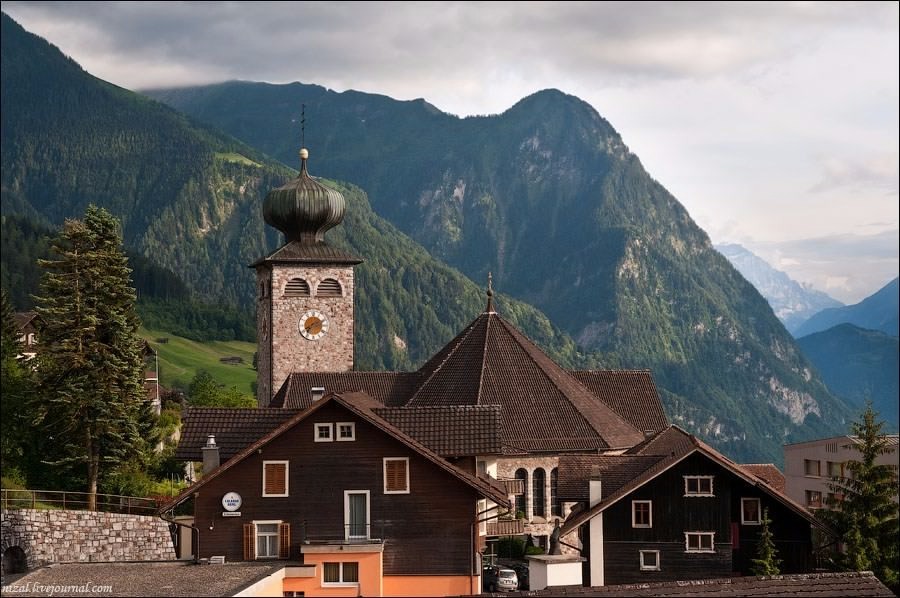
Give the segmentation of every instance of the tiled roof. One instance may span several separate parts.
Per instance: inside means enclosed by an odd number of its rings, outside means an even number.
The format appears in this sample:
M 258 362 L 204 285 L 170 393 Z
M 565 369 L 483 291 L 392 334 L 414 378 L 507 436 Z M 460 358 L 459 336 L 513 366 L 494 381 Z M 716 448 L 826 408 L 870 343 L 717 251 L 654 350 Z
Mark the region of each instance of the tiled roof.
M 324 387 L 326 393 L 364 392 L 384 406 L 399 406 L 404 404 L 411 394 L 419 375 L 415 373 L 387 372 L 351 372 L 300 372 L 290 374 L 285 382 L 270 403 L 270 407 L 285 407 L 293 409 L 305 409 L 312 404 L 311 388 Z
M 220 459 L 223 463 L 260 438 L 278 427 L 297 413 L 296 409 L 249 409 L 189 407 L 184 410 L 181 434 L 175 457 L 181 460 L 202 461 L 202 448 L 206 443 L 208 434 L 214 434 L 220 450 Z
M 663 458 L 655 455 L 564 455 L 559 458 L 559 495 L 562 501 L 587 501 L 589 497 L 589 483 L 593 474 L 600 474 L 602 495 L 612 494 Z
M 889 589 L 870 572 L 848 572 L 840 573 L 797 574 L 759 577 L 750 576 L 734 578 L 614 585 L 599 587 L 565 586 L 536 591 L 488 594 L 494 596 L 553 596 L 594 597 L 659 597 L 720 596 L 724 597 L 747 596 L 822 597 L 884 597 L 893 596 Z
M 485 311 L 419 370 L 421 382 L 406 405 L 411 407 L 457 405 L 500 405 L 502 409 L 502 441 L 513 450 L 565 451 L 631 446 L 643 438 L 643 433 L 620 416 L 603 401 L 598 401 L 595 396 L 545 354 L 526 337 L 493 311 Z
M 362 263 L 363 260 L 340 249 L 331 246 L 323 242 L 314 244 L 304 244 L 297 241 L 293 241 L 284 245 L 268 256 L 258 260 L 250 266 L 254 267 L 266 263 L 278 262 L 291 263 L 329 264 L 345 264 L 350 265 Z
M 740 467 L 761 479 L 780 492 L 785 494 L 785 476 L 775 465 L 771 463 L 765 464 L 741 464 Z
M 224 474 L 233 466 L 316 412 L 324 405 L 335 402 L 404 444 L 435 465 L 474 489 L 482 496 L 490 499 L 499 505 L 509 507 L 509 501 L 505 490 L 498 484 L 467 472 L 451 463 L 380 416 L 375 411 L 383 406 L 363 392 L 341 394 L 328 394 L 309 408 L 301 411 L 293 411 L 293 415 L 282 424 L 243 449 L 231 459 L 221 465 L 160 508 L 161 513 L 171 510 L 191 496 L 201 487 L 210 481 Z
M 3 595 L 51 596 L 97 596 L 104 595 L 147 597 L 235 596 L 253 584 L 272 575 L 290 563 L 261 561 L 208 566 L 195 566 L 189 561 L 163 561 L 157 562 L 57 563 L 37 569 L 10 583 L 4 580 Z M 103 587 L 113 588 L 108 593 L 103 591 Z M 86 592 L 85 588 L 93 588 L 93 592 Z
M 498 454 L 501 452 L 500 434 L 500 407 L 492 405 L 454 406 L 407 408 L 401 407 L 375 409 L 375 413 L 443 457 Z
M 587 371 L 568 371 L 571 375 L 608 406 L 642 432 L 657 432 L 666 428 L 669 423 L 651 373 L 646 370 L 591 370 Z
M 601 502 L 586 510 L 568 518 L 564 524 L 562 534 L 569 533 L 623 498 L 695 452 L 702 454 L 738 477 L 757 487 L 823 530 L 828 531 L 811 513 L 760 478 L 752 474 L 697 438 L 676 426 L 672 425 L 665 430 L 646 440 L 623 454 L 624 457 L 639 456 L 658 456 L 659 460 L 615 490 L 609 493 L 604 490 Z

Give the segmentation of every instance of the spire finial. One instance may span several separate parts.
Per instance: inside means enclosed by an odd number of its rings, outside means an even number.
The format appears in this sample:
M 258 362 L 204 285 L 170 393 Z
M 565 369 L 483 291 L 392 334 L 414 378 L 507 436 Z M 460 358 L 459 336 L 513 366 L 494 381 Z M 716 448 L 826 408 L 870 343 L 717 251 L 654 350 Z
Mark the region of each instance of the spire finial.
M 308 158 L 309 153 L 305 146 L 305 103 L 301 105 L 301 147 L 299 154 L 301 161 L 301 173 L 305 173 L 307 170 L 306 162 Z
M 486 308 L 485 313 L 495 313 L 493 302 L 492 272 L 488 272 L 488 276 L 487 295 L 488 299 Z

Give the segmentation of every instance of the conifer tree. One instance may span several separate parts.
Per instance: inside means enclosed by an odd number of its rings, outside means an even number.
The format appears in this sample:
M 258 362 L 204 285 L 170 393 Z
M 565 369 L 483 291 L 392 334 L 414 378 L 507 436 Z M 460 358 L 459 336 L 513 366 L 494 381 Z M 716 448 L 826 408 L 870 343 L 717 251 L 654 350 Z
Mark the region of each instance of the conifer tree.
M 105 209 L 89 206 L 83 220 L 67 220 L 52 246 L 56 259 L 39 261 L 44 270 L 40 296 L 36 297 L 37 311 L 43 321 L 40 360 L 37 370 L 40 395 L 39 419 L 60 455 L 54 464 L 83 467 L 89 509 L 96 508 L 97 481 L 115 464 L 142 454 L 146 447 L 140 433 L 145 430 L 147 407 L 143 384 L 142 341 L 137 333 L 139 325 L 135 310 L 136 293 L 132 286 L 118 222 Z
M 855 447 L 860 453 L 860 460 L 849 460 L 845 465 L 846 475 L 833 478 L 829 486 L 835 496 L 827 501 L 830 509 L 819 511 L 820 517 L 834 529 L 844 546 L 842 553 L 835 556 L 836 564 L 841 568 L 857 571 L 872 571 L 888 586 L 897 588 L 900 563 L 898 505 L 893 498 L 898 489 L 897 469 L 890 465 L 876 464 L 877 457 L 897 449 L 889 446 L 886 434 L 882 433 L 884 422 L 879 420 L 869 401 L 860 421 L 851 424 L 851 433 L 858 441 Z
M 768 515 L 768 507 L 763 510 L 762 524 L 756 548 L 756 558 L 752 559 L 751 571 L 754 575 L 761 576 L 771 576 L 780 574 L 780 568 L 781 560 L 778 559 L 777 552 L 773 539 L 773 535 L 770 529 L 771 520 Z
M 2 393 L 0 420 L 0 456 L 3 462 L 5 475 L 11 468 L 19 468 L 23 457 L 22 441 L 28 428 L 26 400 L 31 370 L 18 359 L 23 347 L 20 341 L 20 332 L 15 321 L 15 314 L 5 288 L 0 295 L 2 306 L 2 349 L 0 349 L 0 386 Z

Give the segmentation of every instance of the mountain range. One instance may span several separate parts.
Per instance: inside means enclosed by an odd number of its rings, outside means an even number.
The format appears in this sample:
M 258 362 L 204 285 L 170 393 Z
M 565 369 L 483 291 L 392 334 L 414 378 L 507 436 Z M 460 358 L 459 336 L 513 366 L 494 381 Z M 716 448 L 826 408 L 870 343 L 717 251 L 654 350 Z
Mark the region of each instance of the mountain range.
M 834 299 L 825 293 L 791 279 L 787 274 L 772 267 L 769 263 L 739 244 L 721 244 L 715 246 L 762 295 L 767 300 L 775 314 L 792 334 L 809 318 L 823 309 L 844 306 L 841 302 Z
M 502 313 L 566 367 L 652 368 L 671 419 L 698 433 L 737 460 L 781 461 L 781 443 L 843 432 L 851 410 L 827 391 L 765 300 L 718 252 L 676 199 L 651 177 L 610 124 L 585 102 L 555 90 L 539 91 L 498 116 L 461 118 L 442 113 L 423 100 L 404 102 L 361 92 L 334 93 L 316 85 L 236 83 L 151 93 L 185 114 L 99 80 L 3 15 L 2 51 L 2 213 L 56 225 L 94 202 L 122 217 L 127 244 L 139 254 L 179 276 L 198 297 L 248 307 L 252 304 L 252 275 L 245 266 L 279 244 L 276 235 L 262 223 L 260 206 L 263 193 L 292 175 L 298 149 L 300 109 L 306 103 L 312 173 L 332 179 L 348 200 L 348 218 L 328 239 L 368 260 L 358 270 L 356 330 L 358 368 L 414 368 L 446 342 L 483 308 L 484 293 L 472 280 L 483 281 L 492 270 L 498 287 L 510 297 L 499 305 Z
M 800 337 L 825 330 L 843 323 L 849 323 L 861 328 L 881 331 L 888 335 L 897 336 L 900 331 L 900 285 L 896 277 L 875 293 L 856 304 L 848 306 L 827 309 L 817 313 L 796 329 L 795 336 Z
M 838 396 L 848 399 L 858 412 L 862 412 L 866 400 L 871 400 L 875 409 L 894 432 L 900 425 L 900 415 L 898 407 L 900 368 L 900 342 L 898 338 L 877 330 L 866 330 L 847 323 L 843 323 L 828 329 L 800 338 L 798 342 L 804 353 L 813 363 L 830 390 Z

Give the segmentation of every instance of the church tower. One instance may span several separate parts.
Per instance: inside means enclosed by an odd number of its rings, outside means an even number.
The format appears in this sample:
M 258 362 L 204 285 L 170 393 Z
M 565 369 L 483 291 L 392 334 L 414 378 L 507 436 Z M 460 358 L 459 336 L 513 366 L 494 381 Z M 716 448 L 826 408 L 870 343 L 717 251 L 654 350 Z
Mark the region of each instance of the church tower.
M 306 371 L 344 372 L 353 369 L 354 347 L 354 266 L 363 260 L 328 245 L 324 239 L 325 232 L 342 222 L 345 211 L 345 199 L 341 193 L 323 185 L 311 177 L 307 172 L 308 150 L 300 149 L 301 169 L 297 178 L 269 192 L 264 201 L 263 213 L 266 223 L 281 231 L 285 237 L 286 243 L 270 255 L 253 264 L 257 274 L 257 399 L 259 407 L 267 407 L 290 373 Z

